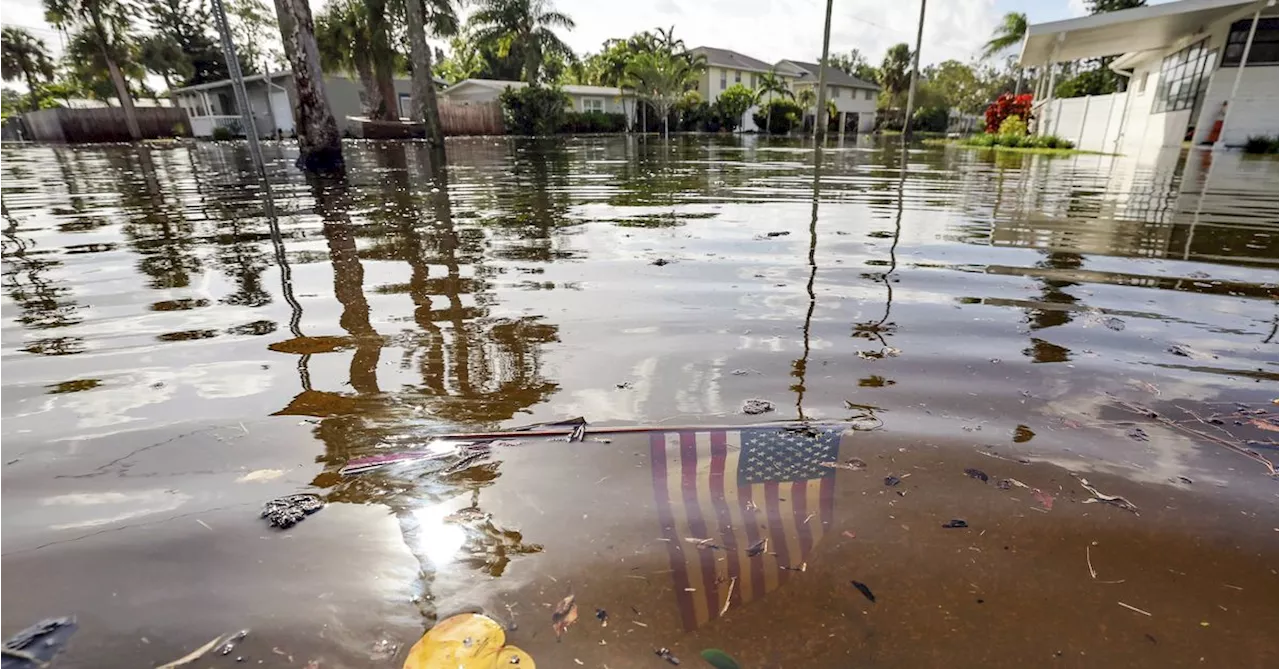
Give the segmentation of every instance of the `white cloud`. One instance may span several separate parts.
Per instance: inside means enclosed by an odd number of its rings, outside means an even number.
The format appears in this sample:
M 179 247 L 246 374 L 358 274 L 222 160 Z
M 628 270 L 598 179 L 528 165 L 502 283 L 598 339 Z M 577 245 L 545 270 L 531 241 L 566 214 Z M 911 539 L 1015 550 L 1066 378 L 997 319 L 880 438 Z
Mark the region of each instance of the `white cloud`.
M 771 63 L 784 58 L 815 60 L 821 53 L 825 2 L 814 0 L 787 2 L 779 0 L 654 0 L 648 3 L 603 4 L 595 0 L 557 0 L 556 6 L 574 18 L 578 28 L 563 35 L 578 53 L 598 50 L 605 38 L 622 37 L 659 26 L 676 26 L 676 35 L 691 46 L 705 45 L 731 49 Z M 842 0 L 833 7 L 831 50 L 836 53 L 856 47 L 873 62 L 878 62 L 889 46 L 902 41 L 914 45 L 919 5 L 913 2 L 885 3 L 872 0 Z M 926 14 L 922 64 L 954 58 L 966 61 L 976 54 L 999 20 L 994 0 L 961 0 L 930 5 Z

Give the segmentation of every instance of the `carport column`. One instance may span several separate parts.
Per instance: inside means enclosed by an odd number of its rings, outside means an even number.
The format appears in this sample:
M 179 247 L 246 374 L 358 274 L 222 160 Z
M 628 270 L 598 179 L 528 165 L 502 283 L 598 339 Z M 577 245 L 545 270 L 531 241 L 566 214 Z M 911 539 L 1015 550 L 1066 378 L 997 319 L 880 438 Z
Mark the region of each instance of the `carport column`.
M 1045 103 L 1042 107 L 1043 110 L 1042 115 L 1049 113 L 1054 99 L 1054 91 L 1056 84 L 1056 64 L 1058 60 L 1059 51 L 1061 43 L 1065 40 L 1065 33 L 1058 33 L 1056 37 L 1052 53 L 1049 61 L 1046 66 L 1048 69 L 1048 85 L 1045 95 Z M 1046 124 L 1037 123 L 1037 134 L 1042 135 L 1046 134 Z
M 846 127 L 846 118 L 847 112 L 841 111 L 839 114 L 839 133 L 838 135 L 840 143 L 842 144 L 844 140 L 845 131 Z
M 212 110 L 207 92 L 208 91 L 201 91 L 201 94 L 204 114 L 207 116 L 212 116 Z
M 1085 105 L 1076 142 L 1076 147 L 1079 148 L 1082 142 L 1083 136 L 1085 132 L 1092 95 L 1086 95 Z M 1104 136 L 1106 131 L 1104 127 Z
M 1236 73 L 1232 89 L 1227 101 L 1226 109 L 1223 115 L 1222 130 L 1212 149 L 1216 150 L 1225 146 L 1226 131 L 1229 126 L 1228 122 L 1233 109 L 1235 100 L 1248 59 L 1258 24 L 1261 10 L 1261 5 L 1253 16 L 1252 23 Z

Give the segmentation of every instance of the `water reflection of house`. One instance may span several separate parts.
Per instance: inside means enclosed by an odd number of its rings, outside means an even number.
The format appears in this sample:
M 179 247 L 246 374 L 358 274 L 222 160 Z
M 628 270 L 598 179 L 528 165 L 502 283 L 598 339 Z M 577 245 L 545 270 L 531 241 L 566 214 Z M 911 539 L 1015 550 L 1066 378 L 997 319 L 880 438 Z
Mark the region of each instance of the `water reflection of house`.
M 1278 130 L 1277 9 L 1267 0 L 1185 0 L 1029 26 L 1020 59 L 1021 66 L 1044 68 L 1052 64 L 1118 55 L 1108 67 L 1129 79 L 1127 90 L 1110 95 L 1054 100 L 1052 76 L 1041 82 L 1039 99 L 1048 100 L 1040 115 L 1039 132 L 1055 134 L 1075 142 L 1082 148 L 1135 155 L 1149 153 L 1192 139 L 1195 144 L 1219 142 L 1228 146 L 1241 146 L 1251 135 L 1280 135 Z

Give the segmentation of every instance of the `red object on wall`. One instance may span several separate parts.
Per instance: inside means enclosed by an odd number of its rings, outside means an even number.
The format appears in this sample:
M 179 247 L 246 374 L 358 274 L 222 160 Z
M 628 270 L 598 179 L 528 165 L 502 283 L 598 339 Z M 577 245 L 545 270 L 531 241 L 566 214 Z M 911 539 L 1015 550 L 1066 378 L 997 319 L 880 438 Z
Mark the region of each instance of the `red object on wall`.
M 1214 144 L 1219 140 L 1223 127 L 1228 104 L 1225 100 L 1221 106 L 1205 142 L 1207 144 Z

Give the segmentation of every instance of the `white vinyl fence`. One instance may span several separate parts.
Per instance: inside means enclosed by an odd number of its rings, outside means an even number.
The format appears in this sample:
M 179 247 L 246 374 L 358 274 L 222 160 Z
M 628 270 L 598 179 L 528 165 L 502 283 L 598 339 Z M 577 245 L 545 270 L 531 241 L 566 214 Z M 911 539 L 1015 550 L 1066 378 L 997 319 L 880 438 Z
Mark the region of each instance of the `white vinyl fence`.
M 1111 153 L 1116 151 L 1124 120 L 1127 97 L 1123 92 L 1109 95 L 1054 99 L 1037 111 L 1037 135 L 1054 135 L 1073 142 L 1078 149 Z

